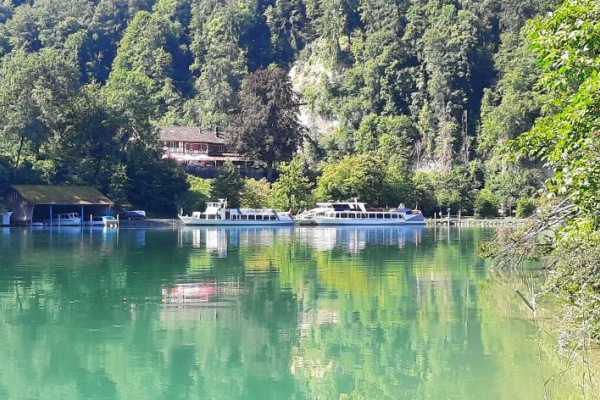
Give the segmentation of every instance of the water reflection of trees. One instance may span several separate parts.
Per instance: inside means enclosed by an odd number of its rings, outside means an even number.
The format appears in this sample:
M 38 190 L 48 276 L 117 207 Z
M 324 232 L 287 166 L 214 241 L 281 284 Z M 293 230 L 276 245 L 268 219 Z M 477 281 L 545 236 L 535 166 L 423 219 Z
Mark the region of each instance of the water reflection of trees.
M 390 231 L 355 229 L 244 229 L 230 230 L 201 228 L 178 231 L 146 231 L 142 242 L 139 235 L 122 230 L 115 236 L 51 237 L 47 235 L 11 236 L 0 248 L 9 268 L 0 271 L 0 378 L 0 397 L 71 398 L 109 397 L 154 398 L 352 398 L 540 398 L 535 345 L 522 337 L 533 334 L 531 321 L 516 318 L 515 304 L 498 283 L 488 279 L 485 267 L 473 254 L 473 244 L 480 231 L 463 232 L 460 240 L 437 241 L 430 230 Z M 189 284 L 215 289 L 204 300 L 187 304 L 165 304 L 163 290 Z M 43 385 L 45 393 L 32 393 Z

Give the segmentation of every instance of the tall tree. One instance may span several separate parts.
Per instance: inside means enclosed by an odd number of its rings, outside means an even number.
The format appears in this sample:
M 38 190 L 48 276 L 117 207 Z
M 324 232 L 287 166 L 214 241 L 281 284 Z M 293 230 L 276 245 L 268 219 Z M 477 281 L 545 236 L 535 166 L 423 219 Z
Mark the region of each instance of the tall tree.
M 291 82 L 286 72 L 278 67 L 264 70 L 259 70 L 252 74 L 245 80 L 240 96 L 240 112 L 232 117 L 232 135 L 229 142 L 235 150 L 250 157 L 263 161 L 267 164 L 268 172 L 268 179 L 271 180 L 273 164 L 279 161 L 289 161 L 300 144 L 305 129 L 299 121 L 299 102 L 296 94 L 292 88 Z
M 191 38 L 190 49 L 194 59 L 191 69 L 198 76 L 194 83 L 196 95 L 187 105 L 189 114 L 196 124 L 206 127 L 217 125 L 225 125 L 227 120 L 227 114 L 237 107 L 237 95 L 242 81 L 247 74 L 246 57 L 246 50 L 240 43 L 243 35 L 252 24 L 256 11 L 256 1 L 248 0 L 240 1 L 207 1 L 195 2 L 192 8 L 192 19 L 190 23 Z
M 331 162 L 324 165 L 321 176 L 317 181 L 315 192 L 316 200 L 345 200 L 353 197 L 357 197 L 371 206 L 382 206 L 389 205 L 388 200 L 389 188 L 385 169 L 383 163 L 374 157 L 365 155 L 359 155 L 357 156 L 347 156 L 338 162 Z
M 30 149 L 33 155 L 38 155 L 44 149 L 43 145 L 48 143 L 53 138 L 61 135 L 67 127 L 66 112 L 70 101 L 76 96 L 80 86 L 80 76 L 77 67 L 66 59 L 61 51 L 46 49 L 36 53 L 28 54 L 22 51 L 14 52 L 4 58 L 0 71 L 0 115 L 1 137 L 3 141 L 17 143 L 17 148 L 14 154 L 14 167 L 18 168 L 23 151 L 30 145 Z
M 304 167 L 299 157 L 295 157 L 290 163 L 280 166 L 280 175 L 278 180 L 273 184 L 271 196 L 272 200 L 271 202 L 275 208 L 287 210 L 289 209 L 296 210 L 307 209 L 313 203 L 311 193 L 311 189 L 312 185 L 309 180 L 304 171 Z
M 241 203 L 242 192 L 244 189 L 244 181 L 239 172 L 236 168 L 230 161 L 226 161 L 220 168 L 217 178 L 213 182 L 211 189 L 211 195 L 214 200 L 224 198 L 222 199 L 227 199 L 229 208 L 235 208 L 240 207 Z

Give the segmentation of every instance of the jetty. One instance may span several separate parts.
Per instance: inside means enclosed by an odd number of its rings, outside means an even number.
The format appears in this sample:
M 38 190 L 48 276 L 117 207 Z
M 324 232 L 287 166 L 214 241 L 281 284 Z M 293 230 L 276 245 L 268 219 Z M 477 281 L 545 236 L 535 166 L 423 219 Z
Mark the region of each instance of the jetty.
M 478 218 L 470 216 L 462 216 L 460 213 L 455 215 L 439 213 L 434 213 L 433 218 L 428 218 L 426 223 L 430 226 L 471 226 L 475 227 L 498 226 L 516 226 L 525 224 L 528 219 L 524 219 L 512 217 L 500 217 Z

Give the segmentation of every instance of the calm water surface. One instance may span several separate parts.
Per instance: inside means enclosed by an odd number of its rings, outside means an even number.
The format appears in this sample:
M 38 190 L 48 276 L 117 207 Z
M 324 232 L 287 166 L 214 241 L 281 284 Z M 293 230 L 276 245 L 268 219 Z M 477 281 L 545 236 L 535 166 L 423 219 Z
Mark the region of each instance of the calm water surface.
M 553 372 L 539 363 L 534 324 L 508 282 L 489 275 L 484 263 L 475 256 L 475 242 L 489 236 L 490 231 L 475 229 L 446 231 L 427 228 L 295 228 L 256 228 L 229 229 L 185 228 L 178 230 L 107 230 L 103 229 L 17 230 L 2 229 L 0 236 L 0 399 L 475 399 L 541 399 L 544 395 L 543 383 Z

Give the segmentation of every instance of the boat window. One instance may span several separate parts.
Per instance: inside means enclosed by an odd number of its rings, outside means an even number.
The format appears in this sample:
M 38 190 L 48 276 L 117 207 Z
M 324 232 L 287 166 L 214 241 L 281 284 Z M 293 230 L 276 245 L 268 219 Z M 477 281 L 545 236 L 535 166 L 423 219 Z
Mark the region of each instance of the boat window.
M 376 215 L 373 213 L 369 213 L 368 216 L 368 218 L 372 219 L 376 218 Z
M 398 214 L 391 214 L 392 219 L 398 219 Z
M 381 219 L 383 218 L 383 214 L 381 213 L 377 213 L 376 216 L 377 219 Z
M 248 219 L 251 220 L 255 220 L 255 215 L 248 215 Z
M 388 213 L 389 214 L 384 214 L 384 218 L 386 219 L 390 219 L 391 217 L 392 216 Z

